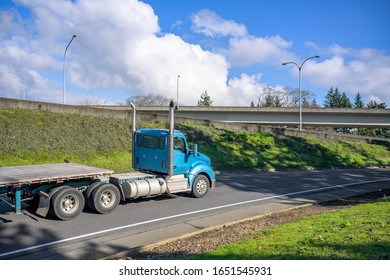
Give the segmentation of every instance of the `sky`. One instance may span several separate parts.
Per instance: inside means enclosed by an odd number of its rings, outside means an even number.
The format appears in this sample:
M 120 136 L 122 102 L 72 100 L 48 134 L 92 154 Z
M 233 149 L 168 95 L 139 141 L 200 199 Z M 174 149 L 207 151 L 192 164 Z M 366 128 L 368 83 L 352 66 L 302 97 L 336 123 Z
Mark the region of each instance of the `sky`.
M 74 104 L 100 103 L 105 104 L 124 104 L 127 99 L 135 96 L 153 94 L 175 99 L 179 96 L 179 105 L 195 106 L 203 92 L 207 91 L 213 101 L 213 105 L 226 106 L 249 106 L 267 86 L 282 92 L 285 87 L 298 88 L 299 83 L 298 68 L 307 58 L 317 55 L 321 57 L 307 60 L 301 68 L 301 88 L 311 92 L 320 106 L 330 87 L 336 87 L 353 100 L 358 91 L 366 104 L 371 100 L 390 104 L 390 0 L 221 0 L 143 0 L 0 0 L 0 97 L 14 98 L 59 103 Z M 68 47 L 64 60 L 65 50 L 73 35 L 77 35 Z M 283 66 L 283 62 L 294 62 L 298 65 L 290 64 Z

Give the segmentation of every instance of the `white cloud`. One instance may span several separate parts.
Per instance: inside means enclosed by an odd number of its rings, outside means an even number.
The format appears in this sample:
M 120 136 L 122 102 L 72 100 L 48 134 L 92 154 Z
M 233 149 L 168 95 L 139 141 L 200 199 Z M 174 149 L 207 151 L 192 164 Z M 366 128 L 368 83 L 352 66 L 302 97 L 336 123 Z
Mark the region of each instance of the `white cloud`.
M 229 99 L 232 100 L 235 105 L 245 106 L 249 106 L 251 101 L 256 102 L 256 97 L 262 90 L 263 86 L 260 82 L 261 78 L 261 74 L 249 75 L 242 73 L 240 77 L 234 77 L 228 81 L 229 89 Z
M 208 36 L 212 37 L 221 36 L 225 36 L 242 37 L 247 35 L 247 29 L 244 24 L 239 24 L 232 20 L 228 20 L 224 19 L 218 15 L 214 12 L 207 9 L 204 9 L 192 15 L 191 19 L 193 24 L 193 31 L 197 33 L 202 33 Z
M 231 98 L 241 95 L 237 104 L 248 105 L 253 98 L 251 87 L 256 87 L 257 78 L 248 78 L 244 75 L 228 82 L 228 62 L 223 55 L 204 50 L 199 45 L 189 44 L 174 34 L 161 34 L 157 17 L 151 7 L 141 2 L 135 1 L 119 0 L 107 5 L 105 0 L 69 2 L 60 1 L 60 8 L 51 1 L 30 0 L 32 1 L 20 0 L 33 11 L 32 27 L 34 31 L 29 40 L 18 37 L 10 39 L 0 45 L 3 57 L 7 61 L 26 76 L 28 98 L 53 102 L 62 102 L 62 72 L 64 48 L 73 34 L 77 35 L 68 50 L 66 58 L 67 66 L 67 94 L 66 101 L 74 103 L 84 102 L 87 95 L 90 100 L 94 92 L 122 92 L 122 100 L 132 95 L 157 94 L 176 99 L 177 75 L 181 75 L 179 82 L 179 102 L 184 105 L 194 105 L 200 97 L 201 93 L 207 90 L 216 106 L 232 104 Z M 247 30 L 241 25 L 227 24 L 226 34 L 245 35 Z M 81 96 L 72 91 L 73 86 L 86 92 Z M 246 90 L 244 94 L 238 94 L 237 83 Z M 15 96 L 20 95 L 15 84 L 12 89 Z M 108 94 L 105 98 L 119 99 Z M 57 76 L 53 80 L 50 76 Z M 51 72 L 47 76 L 45 72 Z
M 261 73 L 250 75 L 243 73 L 238 77 L 234 77 L 228 81 L 228 87 L 229 105 L 233 104 L 236 106 L 250 106 L 252 100 L 256 105 L 258 102 L 258 98 L 265 91 L 271 90 L 278 94 L 284 95 L 286 91 L 284 86 L 278 85 L 272 85 L 266 84 L 261 81 L 262 77 Z
M 186 43 L 179 37 L 172 34 L 161 35 L 157 17 L 150 6 L 134 0 L 117 0 L 107 5 L 106 0 L 73 2 L 64 1 L 19 0 L 31 10 L 33 15 L 31 27 L 33 32 L 28 40 L 11 36 L 0 44 L 1 61 L 22 73 L 26 78 L 29 95 L 33 99 L 46 99 L 62 102 L 62 70 L 64 49 L 73 34 L 77 35 L 68 50 L 66 58 L 67 66 L 67 95 L 72 96 L 71 88 L 76 87 L 85 91 L 87 96 L 96 91 L 121 92 L 123 100 L 131 95 L 139 95 L 152 93 L 159 94 L 172 98 L 176 96 L 176 77 L 180 73 L 180 100 L 182 104 L 195 104 L 204 90 L 208 91 L 218 105 L 218 100 L 222 101 L 227 90 L 226 83 L 228 71 L 228 64 L 223 56 L 203 50 L 200 46 Z M 66 98 L 71 102 L 79 102 L 80 98 Z M 53 80 L 44 76 L 56 76 Z M 18 94 L 14 89 L 14 97 Z
M 341 90 L 354 95 L 358 92 L 366 96 L 366 102 L 373 98 L 389 104 L 390 98 L 389 94 L 390 90 L 390 56 L 381 51 L 367 48 L 363 49 L 358 49 L 344 48 L 338 45 L 332 45 L 328 51 L 330 58 L 326 59 L 321 62 L 311 63 L 305 66 L 305 75 L 309 75 L 312 83 L 329 88 L 330 86 L 337 87 Z
M 270 63 L 279 64 L 285 61 L 293 59 L 294 57 L 287 49 L 291 48 L 293 42 L 288 42 L 278 35 L 268 37 L 256 37 L 250 36 L 243 38 L 232 38 L 229 43 L 229 48 L 226 53 L 230 59 L 231 65 L 247 65 L 255 63 Z
M 177 74 L 181 75 L 179 82 L 180 101 L 181 105 L 195 105 L 201 93 L 207 90 L 216 105 L 239 105 L 248 106 L 267 83 L 261 80 L 262 74 L 249 75 L 244 73 L 237 77 L 229 77 L 229 70 L 236 66 L 242 67 L 258 63 L 276 65 L 288 60 L 299 61 L 292 52 L 293 43 L 277 35 L 258 37 L 250 35 L 244 25 L 224 19 L 212 11 L 204 10 L 192 15 L 193 30 L 211 37 L 226 36 L 228 44 L 218 50 L 206 51 L 199 45 L 187 43 L 177 35 L 161 33 L 157 15 L 149 5 L 135 0 L 118 0 L 109 2 L 102 0 L 56 1 L 34 0 L 18 0 L 17 2 L 31 11 L 31 18 L 23 18 L 14 10 L 10 11 L 0 10 L 0 78 L 1 96 L 20 98 L 22 91 L 20 78 L 10 75 L 8 71 L 14 71 L 23 76 L 26 87 L 26 95 L 28 99 L 55 102 L 62 102 L 62 73 L 64 50 L 73 34 L 78 34 L 67 52 L 67 101 L 74 103 L 82 103 L 87 96 L 123 101 L 132 95 L 160 94 L 169 98 L 176 98 Z M 352 49 L 334 45 L 327 49 L 323 49 L 321 55 L 324 59 L 305 63 L 304 76 L 313 85 L 326 87 L 337 86 L 343 91 L 355 93 L 359 91 L 364 95 L 374 97 L 390 104 L 390 99 L 387 95 L 390 91 L 390 57 L 385 53 L 371 49 Z M 306 46 L 315 46 L 317 50 L 322 50 L 312 42 Z
M 177 75 L 180 74 L 179 85 L 179 102 L 187 104 L 195 104 L 204 90 L 208 90 L 210 95 L 217 104 L 219 100 L 224 100 L 223 96 L 226 91 L 227 63 L 223 56 L 202 50 L 200 46 L 188 44 L 178 37 L 172 34 L 168 34 L 161 37 L 153 37 L 145 41 L 139 42 L 136 50 L 128 53 L 127 59 L 129 75 L 142 79 L 142 83 L 138 84 L 144 89 L 137 88 L 138 91 L 142 90 L 147 93 L 161 94 L 170 97 L 176 97 L 177 81 Z M 139 77 L 140 73 L 146 73 L 141 77 Z
M 13 36 L 20 35 L 26 35 L 22 27 L 23 20 L 17 12 L 13 10 L 9 10 L 11 11 L 4 11 L 0 12 L 0 39 L 5 39 L 12 34 L 9 34 L 9 30 L 12 30 Z
M 222 48 L 217 51 L 227 57 L 231 66 L 243 66 L 258 63 L 272 63 L 279 64 L 283 61 L 294 58 L 294 56 L 287 50 L 292 47 L 292 42 L 287 41 L 279 35 L 264 37 L 250 36 L 245 25 L 237 23 L 232 20 L 228 20 L 224 19 L 214 12 L 206 9 L 204 9 L 193 15 L 191 18 L 193 24 L 192 28 L 195 33 L 202 33 L 210 37 L 226 36 L 230 37 L 228 48 Z

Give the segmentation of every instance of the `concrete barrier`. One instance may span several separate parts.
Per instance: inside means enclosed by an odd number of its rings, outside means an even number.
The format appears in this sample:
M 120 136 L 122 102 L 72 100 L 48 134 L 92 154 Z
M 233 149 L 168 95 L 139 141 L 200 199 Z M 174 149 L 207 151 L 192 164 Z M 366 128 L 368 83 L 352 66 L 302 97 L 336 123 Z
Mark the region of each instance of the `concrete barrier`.
M 96 108 L 92 106 L 83 106 L 67 105 L 51 103 L 32 101 L 13 99 L 4 98 L 0 98 L 0 108 L 28 109 L 29 110 L 39 110 L 52 112 L 66 114 L 77 114 L 97 117 L 112 118 L 117 118 L 122 119 L 131 118 L 131 112 L 129 111 Z
M 267 134 L 280 135 L 294 137 L 311 137 L 317 139 L 329 141 L 348 141 L 361 142 L 369 144 L 373 144 L 382 145 L 390 148 L 390 139 L 344 134 L 329 132 L 310 130 L 306 130 L 300 131 L 297 129 L 280 127 L 259 125 L 254 124 L 236 123 L 221 122 L 205 120 L 201 120 L 192 118 L 175 117 L 175 122 L 179 124 L 185 124 L 189 125 L 194 124 L 200 124 L 208 126 L 212 126 L 217 128 L 237 131 L 256 132 L 261 132 Z M 169 118 L 165 115 L 149 114 L 142 112 L 137 114 L 139 120 L 160 123 L 167 123 Z

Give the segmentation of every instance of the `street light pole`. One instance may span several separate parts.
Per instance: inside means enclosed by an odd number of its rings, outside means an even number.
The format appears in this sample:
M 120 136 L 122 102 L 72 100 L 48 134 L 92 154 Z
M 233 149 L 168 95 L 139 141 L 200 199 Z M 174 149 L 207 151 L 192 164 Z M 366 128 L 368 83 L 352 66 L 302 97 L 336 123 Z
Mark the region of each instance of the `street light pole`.
M 23 100 L 25 100 L 25 82 L 24 77 L 20 74 L 16 72 L 12 71 L 9 71 L 10 74 L 13 74 L 21 78 L 23 86 Z
M 301 70 L 305 62 L 311 59 L 317 58 L 321 57 L 317 55 L 308 58 L 304 60 L 300 66 L 298 66 L 298 64 L 294 62 L 286 62 L 281 64 L 284 65 L 291 64 L 296 65 L 299 71 L 299 111 L 300 115 L 299 126 L 299 130 L 302 131 L 302 102 L 301 85 Z
M 177 76 L 177 106 L 176 106 L 178 110 L 179 106 L 179 78 L 182 76 L 178 75 Z
M 66 60 L 66 55 L 68 47 L 69 47 L 73 40 L 76 36 L 74 33 L 71 39 L 66 47 L 64 52 L 63 67 L 63 103 L 65 106 L 65 97 L 66 89 L 65 82 L 66 84 L 65 77 Z

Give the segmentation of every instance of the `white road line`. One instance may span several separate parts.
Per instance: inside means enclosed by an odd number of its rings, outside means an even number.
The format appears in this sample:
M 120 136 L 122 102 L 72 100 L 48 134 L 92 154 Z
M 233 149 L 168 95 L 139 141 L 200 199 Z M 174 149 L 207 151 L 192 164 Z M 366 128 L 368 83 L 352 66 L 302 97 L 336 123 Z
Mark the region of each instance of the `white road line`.
M 318 188 L 307 190 L 283 194 L 245 201 L 226 205 L 218 206 L 210 208 L 179 214 L 137 223 L 109 229 L 90 233 L 73 237 L 55 241 L 37 245 L 29 247 L 0 254 L 0 257 L 5 257 L 11 255 L 25 252 L 46 247 L 89 237 L 96 235 L 107 233 L 120 230 L 161 221 L 172 219 L 180 217 L 188 216 L 205 212 L 227 208 L 256 202 L 289 196 L 320 191 L 340 188 L 344 188 L 357 185 L 374 183 L 381 182 L 390 181 L 390 178 L 386 179 L 387 178 L 383 179 L 367 181 L 363 181 L 352 183 L 338 185 Z

